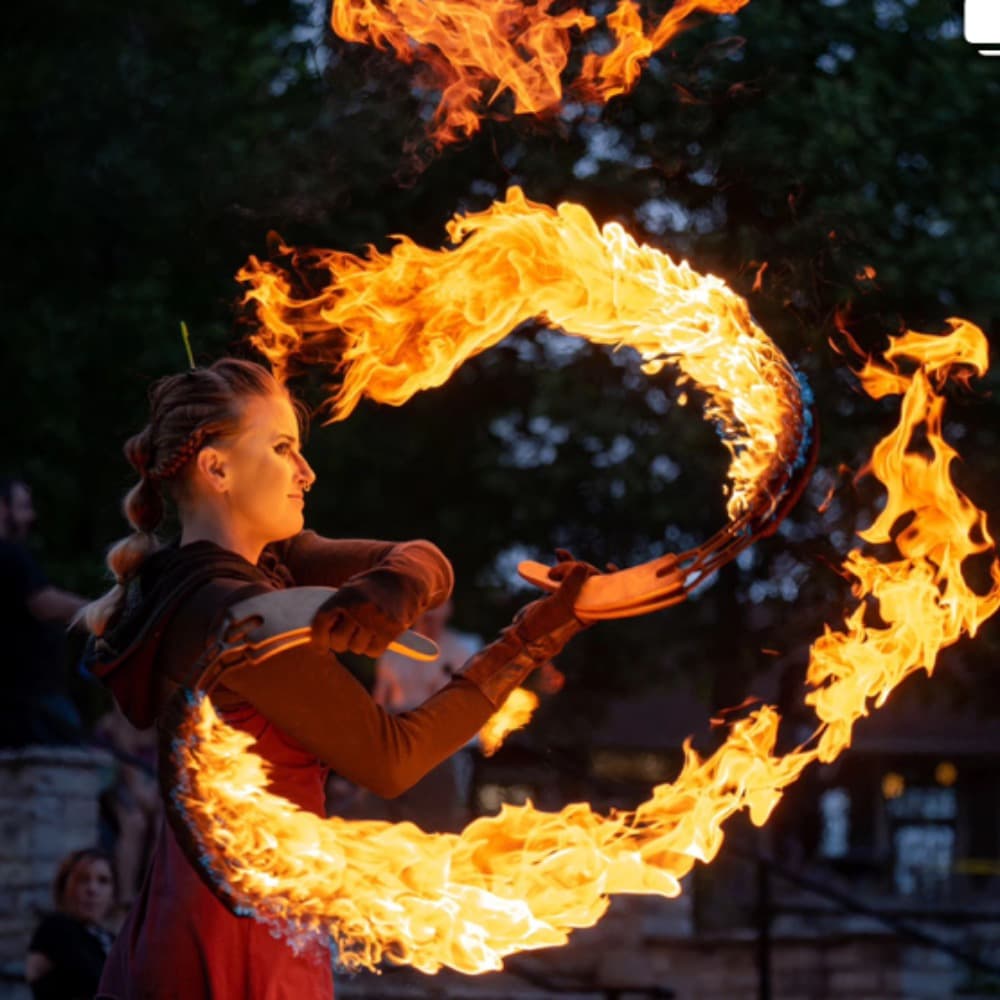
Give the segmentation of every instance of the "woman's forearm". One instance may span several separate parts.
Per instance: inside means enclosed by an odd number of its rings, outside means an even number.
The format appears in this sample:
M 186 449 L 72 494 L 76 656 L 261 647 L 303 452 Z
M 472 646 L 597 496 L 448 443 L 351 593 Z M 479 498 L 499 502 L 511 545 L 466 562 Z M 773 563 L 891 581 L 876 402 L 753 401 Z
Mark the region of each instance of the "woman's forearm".
M 345 778 L 385 798 L 399 795 L 467 742 L 480 729 L 494 709 L 477 685 L 460 676 L 416 709 L 394 716 L 376 703 L 361 684 L 331 655 L 303 646 L 259 665 L 228 668 L 221 681 L 226 688 L 244 698 L 279 728 Z

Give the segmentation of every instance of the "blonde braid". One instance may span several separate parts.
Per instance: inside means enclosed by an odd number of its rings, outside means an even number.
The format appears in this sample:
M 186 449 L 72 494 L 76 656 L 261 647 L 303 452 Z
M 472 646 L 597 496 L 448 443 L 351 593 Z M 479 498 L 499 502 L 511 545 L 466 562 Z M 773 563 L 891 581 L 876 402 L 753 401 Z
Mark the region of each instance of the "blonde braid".
M 164 502 L 159 490 L 148 470 L 152 448 L 152 431 L 148 425 L 144 430 L 127 441 L 124 450 L 126 457 L 139 474 L 140 480 L 124 498 L 122 509 L 134 532 L 114 545 L 108 552 L 106 565 L 116 581 L 113 587 L 98 599 L 85 606 L 77 617 L 94 635 L 103 635 L 111 618 L 123 604 L 128 584 L 148 556 L 161 546 L 154 532 L 164 516 Z

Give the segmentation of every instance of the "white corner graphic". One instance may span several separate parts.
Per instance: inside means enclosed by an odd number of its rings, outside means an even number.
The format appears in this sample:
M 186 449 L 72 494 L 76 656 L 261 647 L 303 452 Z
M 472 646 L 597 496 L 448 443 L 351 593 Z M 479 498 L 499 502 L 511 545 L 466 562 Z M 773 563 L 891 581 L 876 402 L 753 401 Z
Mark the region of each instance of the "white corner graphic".
M 981 54 L 989 56 L 1000 56 L 1000 0 L 964 0 L 964 34 L 967 41 L 982 48 L 978 49 Z

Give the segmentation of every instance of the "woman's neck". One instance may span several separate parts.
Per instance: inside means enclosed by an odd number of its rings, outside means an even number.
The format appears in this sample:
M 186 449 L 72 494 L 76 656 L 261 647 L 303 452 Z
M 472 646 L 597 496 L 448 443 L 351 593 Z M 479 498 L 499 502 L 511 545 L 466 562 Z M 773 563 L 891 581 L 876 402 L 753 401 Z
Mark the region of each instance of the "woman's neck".
M 257 564 L 264 546 L 258 539 L 250 539 L 234 525 L 231 518 L 214 516 L 212 511 L 200 511 L 182 518 L 182 529 L 180 542 L 182 546 L 199 541 L 209 541 L 223 548 L 236 553 L 253 565 Z

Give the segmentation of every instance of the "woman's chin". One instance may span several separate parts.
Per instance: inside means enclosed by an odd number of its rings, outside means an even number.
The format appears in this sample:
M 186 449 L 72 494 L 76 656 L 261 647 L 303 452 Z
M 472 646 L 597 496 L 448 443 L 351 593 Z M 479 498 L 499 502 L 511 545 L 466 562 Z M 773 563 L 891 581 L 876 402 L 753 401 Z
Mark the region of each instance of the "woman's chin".
M 304 516 L 302 512 L 297 512 L 285 520 L 281 527 L 282 532 L 276 540 L 284 540 L 297 534 L 303 530 L 304 524 Z

